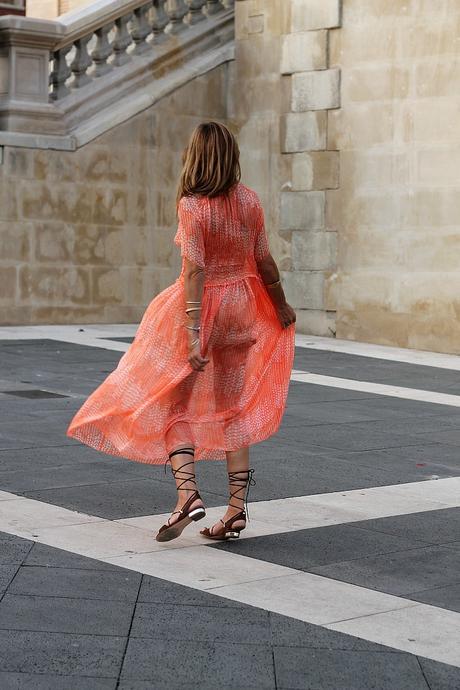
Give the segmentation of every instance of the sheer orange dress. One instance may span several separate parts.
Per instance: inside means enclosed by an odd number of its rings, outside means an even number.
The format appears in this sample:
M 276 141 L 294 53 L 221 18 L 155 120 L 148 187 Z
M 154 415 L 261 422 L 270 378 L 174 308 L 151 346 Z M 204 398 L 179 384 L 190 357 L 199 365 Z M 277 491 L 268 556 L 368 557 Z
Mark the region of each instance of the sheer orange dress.
M 181 445 L 194 445 L 196 459 L 225 459 L 225 450 L 235 450 L 262 441 L 277 431 L 284 412 L 294 355 L 295 323 L 283 329 L 255 264 L 269 253 L 263 210 L 256 193 L 241 183 L 233 187 L 228 194 L 212 198 L 196 196 L 183 197 L 179 205 L 179 220 L 174 242 L 181 246 L 181 254 L 204 269 L 205 275 L 199 333 L 201 354 L 210 360 L 203 371 L 195 372 L 188 361 L 188 342 L 186 326 L 183 258 L 181 273 L 175 282 L 155 297 L 146 309 L 133 342 L 121 358 L 116 368 L 90 396 L 73 418 L 66 434 L 102 452 L 145 463 L 165 464 L 169 452 Z

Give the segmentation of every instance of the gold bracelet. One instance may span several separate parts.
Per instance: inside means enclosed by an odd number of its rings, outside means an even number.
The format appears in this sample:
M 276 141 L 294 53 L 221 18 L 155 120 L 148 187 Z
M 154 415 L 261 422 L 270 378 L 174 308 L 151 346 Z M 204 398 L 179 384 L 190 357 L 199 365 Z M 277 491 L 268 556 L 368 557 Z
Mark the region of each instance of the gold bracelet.
M 186 303 L 195 304 L 202 304 L 200 303 L 202 302 L 198 301 L 187 300 Z
M 185 309 L 186 314 L 187 313 L 192 311 L 199 310 L 201 309 L 201 305 L 200 307 L 192 307 Z
M 273 287 L 279 284 L 281 284 L 281 281 L 279 280 L 276 281 L 270 284 L 266 284 L 266 287 Z
M 200 330 L 200 326 L 186 326 L 187 329 L 199 331 Z

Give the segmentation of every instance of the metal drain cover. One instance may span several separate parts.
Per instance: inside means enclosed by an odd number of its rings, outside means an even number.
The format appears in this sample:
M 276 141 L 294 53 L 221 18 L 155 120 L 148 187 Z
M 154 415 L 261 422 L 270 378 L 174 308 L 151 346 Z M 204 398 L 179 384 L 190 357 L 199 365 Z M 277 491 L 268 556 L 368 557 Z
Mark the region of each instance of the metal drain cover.
M 44 398 L 68 398 L 69 396 L 48 391 L 37 389 L 30 389 L 28 390 L 20 390 L 0 391 L 1 393 L 14 396 L 33 399 Z

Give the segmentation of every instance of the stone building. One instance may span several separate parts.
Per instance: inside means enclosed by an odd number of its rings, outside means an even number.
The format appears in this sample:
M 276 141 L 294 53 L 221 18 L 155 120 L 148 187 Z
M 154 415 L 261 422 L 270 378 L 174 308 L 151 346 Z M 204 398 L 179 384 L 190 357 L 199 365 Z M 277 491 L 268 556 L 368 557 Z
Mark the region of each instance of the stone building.
M 195 123 L 212 118 L 226 122 L 238 134 L 242 155 L 243 181 L 257 190 L 264 205 L 272 252 L 280 267 L 287 297 L 297 312 L 297 332 L 446 352 L 460 353 L 460 228 L 460 0 L 207 0 L 99 1 L 48 23 L 31 18 L 0 18 L 0 199 L 1 323 L 137 322 L 151 298 L 177 278 L 181 257 L 172 240 L 176 227 L 174 199 L 182 149 Z M 51 94 L 48 88 L 48 60 L 53 66 Z

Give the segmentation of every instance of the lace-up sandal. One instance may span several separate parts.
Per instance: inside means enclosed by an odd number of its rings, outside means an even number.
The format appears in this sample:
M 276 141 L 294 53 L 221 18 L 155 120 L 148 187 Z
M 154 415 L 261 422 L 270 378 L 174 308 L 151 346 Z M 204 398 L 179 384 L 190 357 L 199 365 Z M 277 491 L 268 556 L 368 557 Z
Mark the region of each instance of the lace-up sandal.
M 253 478 L 254 468 L 249 470 L 230 472 L 228 473 L 229 481 L 229 485 L 237 487 L 235 491 L 230 490 L 229 506 L 240 508 L 240 506 L 232 503 L 232 498 L 236 498 L 242 501 L 241 496 L 238 496 L 239 492 L 246 490 L 243 500 L 246 505 L 246 511 L 244 508 L 226 521 L 220 520 L 223 526 L 200 529 L 200 533 L 207 538 L 215 540 L 225 540 L 239 538 L 241 532 L 246 526 L 246 516 L 249 521 L 249 514 L 247 500 L 250 486 L 256 483 Z M 246 477 L 236 477 L 240 474 L 244 474 Z
M 167 523 L 161 526 L 156 536 L 156 540 L 160 542 L 169 541 L 180 536 L 183 530 L 193 521 L 197 521 L 205 517 L 206 513 L 204 507 L 200 506 L 190 510 L 191 506 L 198 500 L 202 500 L 197 489 L 193 494 L 189 497 L 180 510 L 174 511 L 168 519 Z M 184 470 L 182 468 L 190 464 L 194 465 L 194 460 L 183 464 L 178 469 L 171 468 L 174 478 L 182 482 L 177 486 L 177 490 L 189 490 L 181 485 L 192 481 L 196 486 L 195 479 L 195 473 Z M 194 448 L 181 448 L 169 454 L 168 460 L 176 454 L 182 453 L 194 456 Z M 176 513 L 182 516 L 170 524 L 171 517 Z M 177 476 L 179 472 L 189 476 L 185 477 Z

